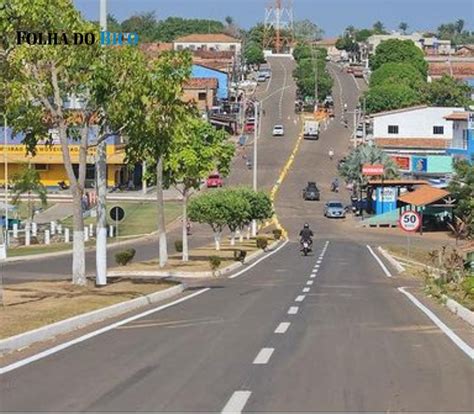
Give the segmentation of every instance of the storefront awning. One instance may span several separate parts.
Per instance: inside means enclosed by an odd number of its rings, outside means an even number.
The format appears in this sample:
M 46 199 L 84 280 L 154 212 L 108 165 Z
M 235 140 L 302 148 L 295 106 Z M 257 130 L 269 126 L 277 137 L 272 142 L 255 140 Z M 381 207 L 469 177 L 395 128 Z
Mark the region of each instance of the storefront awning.
M 442 199 L 450 194 L 448 191 L 441 189 L 429 186 L 423 186 L 414 191 L 406 193 L 400 196 L 398 200 L 401 202 L 419 207 L 428 205 L 433 203 Z

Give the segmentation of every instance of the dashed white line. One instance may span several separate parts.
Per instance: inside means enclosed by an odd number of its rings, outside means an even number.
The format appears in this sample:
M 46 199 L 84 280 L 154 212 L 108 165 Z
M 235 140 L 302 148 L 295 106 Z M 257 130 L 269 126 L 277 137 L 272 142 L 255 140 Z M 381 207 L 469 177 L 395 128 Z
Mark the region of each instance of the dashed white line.
M 305 295 L 298 295 L 295 300 L 297 302 L 301 302 L 305 299 Z
M 267 364 L 270 358 L 274 351 L 274 348 L 262 348 L 256 357 L 253 362 L 253 364 Z
M 387 277 L 392 277 L 392 275 L 385 265 L 377 255 L 373 252 L 372 248 L 368 245 L 367 246 L 368 249 L 372 255 L 376 260 L 384 272 Z
M 238 414 L 241 413 L 251 394 L 251 391 L 235 391 L 224 407 L 221 413 L 234 413 Z
M 321 265 L 317 264 L 313 267 L 316 269 L 320 267 L 320 266 Z
M 289 322 L 283 322 L 278 325 L 279 326 L 275 329 L 274 333 L 278 333 L 281 334 L 285 333 L 288 329 L 291 323 Z
M 311 273 L 310 278 L 315 278 L 316 276 L 316 274 L 312 274 Z
M 302 292 L 304 293 L 308 293 L 310 290 L 311 289 L 306 287 L 304 288 L 303 288 Z
M 313 285 L 314 282 L 310 280 L 305 283 L 308 285 Z
M 297 314 L 297 313 L 299 309 L 297 306 L 291 306 L 288 311 L 287 313 L 292 315 Z
M 412 294 L 406 291 L 406 287 L 399 287 L 398 290 L 402 293 L 406 295 L 411 301 L 431 319 L 434 323 L 472 360 L 474 359 L 474 349 L 467 344 L 457 335 L 438 318 L 434 313 L 425 306 Z
M 322 261 L 323 260 L 317 260 L 317 264 L 320 264 Z

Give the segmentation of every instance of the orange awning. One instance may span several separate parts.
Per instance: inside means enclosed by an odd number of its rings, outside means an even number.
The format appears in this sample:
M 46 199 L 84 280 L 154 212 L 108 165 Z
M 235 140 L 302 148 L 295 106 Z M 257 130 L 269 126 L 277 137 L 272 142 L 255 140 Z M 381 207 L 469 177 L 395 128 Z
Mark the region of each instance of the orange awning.
M 448 191 L 434 187 L 428 186 L 423 186 L 412 192 L 405 193 L 399 197 L 399 201 L 403 202 L 407 204 L 413 205 L 418 207 L 427 205 L 442 199 L 450 194 Z

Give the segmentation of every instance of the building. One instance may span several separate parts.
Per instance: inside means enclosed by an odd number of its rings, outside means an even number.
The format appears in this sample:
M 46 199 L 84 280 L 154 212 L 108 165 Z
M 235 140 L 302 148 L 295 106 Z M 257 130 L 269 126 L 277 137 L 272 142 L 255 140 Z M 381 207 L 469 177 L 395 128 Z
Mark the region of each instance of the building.
M 435 37 L 425 37 L 423 34 L 415 32 L 411 34 L 403 34 L 397 32 L 389 34 L 378 34 L 370 36 L 367 40 L 369 54 L 374 54 L 377 47 L 383 41 L 395 39 L 404 41 L 409 39 L 427 55 L 448 55 L 454 52 L 452 45 L 450 40 L 442 40 Z
M 206 78 L 217 79 L 217 99 L 227 99 L 229 92 L 229 75 L 227 72 L 217 69 L 199 64 L 193 64 L 191 78 Z
M 221 51 L 231 51 L 239 55 L 241 51 L 241 42 L 240 40 L 223 33 L 219 33 L 217 34 L 192 34 L 178 38 L 173 43 L 174 50 L 181 50 L 185 49 L 196 50 Z
M 416 177 L 443 177 L 452 173 L 452 157 L 447 153 L 453 142 L 453 121 L 445 118 L 450 114 L 463 111 L 463 108 L 451 107 L 437 107 L 417 106 L 391 111 L 383 112 L 372 115 L 373 121 L 373 135 L 372 142 L 392 157 L 404 174 Z
M 448 57 L 450 58 L 441 60 L 434 61 L 428 59 L 428 81 L 441 78 L 443 75 L 447 75 L 459 80 L 463 80 L 468 79 L 474 77 L 474 58 L 464 58 Z
M 149 59 L 153 59 L 159 56 L 162 52 L 173 50 L 173 44 L 171 43 L 166 43 L 154 42 L 152 43 L 140 43 L 140 48 Z
M 183 87 L 184 93 L 183 100 L 187 102 L 194 102 L 199 110 L 207 112 L 209 110 L 214 106 L 217 95 L 218 83 L 218 79 L 214 78 L 190 78 Z
M 471 163 L 474 162 L 474 114 L 467 112 L 454 112 L 444 117 L 447 120 L 452 122 L 453 134 L 453 138 L 447 151 L 449 155 L 455 158 L 461 158 L 469 160 Z
M 472 45 L 466 44 L 468 45 L 463 45 L 457 48 L 455 52 L 456 57 L 457 56 L 470 57 L 474 57 L 474 45 Z
M 423 50 L 426 55 L 451 55 L 454 51 L 450 40 L 442 40 L 435 37 L 423 37 L 420 41 Z
M 341 51 L 336 48 L 336 44 L 338 39 L 337 37 L 335 38 L 328 38 L 324 39 L 314 42 L 314 45 L 317 47 L 326 49 L 329 57 L 334 60 L 338 60 L 341 56 Z

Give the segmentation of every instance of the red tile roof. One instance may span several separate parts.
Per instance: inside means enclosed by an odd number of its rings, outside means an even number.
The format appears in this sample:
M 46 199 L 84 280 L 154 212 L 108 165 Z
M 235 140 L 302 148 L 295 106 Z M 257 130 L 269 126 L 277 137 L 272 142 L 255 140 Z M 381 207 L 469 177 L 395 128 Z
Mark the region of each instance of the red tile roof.
M 184 88 L 185 89 L 217 89 L 218 85 L 218 79 L 216 78 L 191 78 L 185 83 Z
M 429 67 L 428 72 L 431 77 L 440 77 L 444 75 L 452 76 L 458 79 L 462 79 L 470 77 L 474 77 L 474 62 L 467 61 L 461 62 L 429 62 Z
M 409 192 L 399 196 L 399 201 L 409 204 L 417 206 L 424 206 L 435 202 L 442 199 L 450 194 L 448 191 L 434 187 L 430 186 L 423 186 L 412 192 Z
M 140 43 L 140 48 L 146 55 L 151 56 L 157 56 L 161 53 L 165 51 L 168 51 L 173 49 L 173 47 L 172 43 Z
M 469 113 L 467 112 L 453 112 L 453 113 L 449 115 L 444 117 L 444 119 L 448 120 L 457 121 L 467 121 L 468 119 Z
M 175 39 L 174 43 L 240 43 L 240 40 L 223 33 L 217 33 L 215 34 L 192 34 Z
M 438 148 L 443 149 L 448 147 L 450 139 L 417 138 L 406 138 L 400 137 L 398 138 L 374 138 L 375 144 L 380 147 L 386 148 L 390 147 L 395 148 Z
M 224 60 L 232 60 L 234 57 L 235 53 L 232 51 L 221 51 L 201 50 L 196 50 L 192 52 L 194 57 L 198 57 L 202 59 Z

